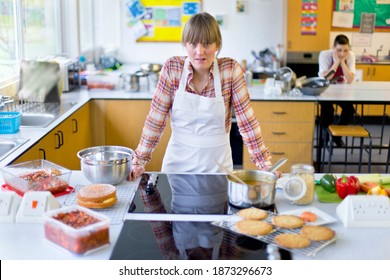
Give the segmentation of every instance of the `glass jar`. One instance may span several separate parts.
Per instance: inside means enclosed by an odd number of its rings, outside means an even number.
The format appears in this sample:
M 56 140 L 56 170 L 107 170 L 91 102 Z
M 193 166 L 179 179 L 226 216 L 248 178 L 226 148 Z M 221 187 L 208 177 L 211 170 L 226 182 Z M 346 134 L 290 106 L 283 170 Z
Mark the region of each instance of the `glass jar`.
M 290 177 L 293 178 L 298 178 L 298 179 L 301 183 L 306 185 L 301 188 L 304 192 L 300 198 L 295 200 L 291 200 L 291 203 L 297 205 L 307 205 L 313 202 L 314 196 L 315 181 L 314 176 L 314 167 L 310 165 L 304 164 L 297 164 L 292 166 L 291 167 Z

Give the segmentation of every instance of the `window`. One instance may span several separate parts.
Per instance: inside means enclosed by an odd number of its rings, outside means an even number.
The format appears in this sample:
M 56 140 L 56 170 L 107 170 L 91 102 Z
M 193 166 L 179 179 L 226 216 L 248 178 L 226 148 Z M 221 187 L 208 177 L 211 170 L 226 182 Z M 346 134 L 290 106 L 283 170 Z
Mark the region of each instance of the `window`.
M 61 19 L 59 10 L 60 8 L 60 0 L 0 0 L 0 84 L 15 77 L 19 74 L 19 61 L 22 59 L 36 59 L 43 56 L 52 55 L 61 53 L 61 38 L 60 25 Z
M 52 55 L 57 54 L 61 52 L 61 45 L 59 23 L 58 1 L 48 0 L 22 0 L 22 11 L 21 15 L 23 24 L 23 28 L 22 32 L 23 36 L 23 44 L 24 58 L 29 59 L 34 59 L 51 54 Z
M 18 70 L 18 66 L 16 62 L 18 57 L 17 52 L 16 27 L 16 15 L 15 4 L 13 0 L 2 0 L 0 3 L 0 82 L 6 78 L 10 78 L 17 75 Z

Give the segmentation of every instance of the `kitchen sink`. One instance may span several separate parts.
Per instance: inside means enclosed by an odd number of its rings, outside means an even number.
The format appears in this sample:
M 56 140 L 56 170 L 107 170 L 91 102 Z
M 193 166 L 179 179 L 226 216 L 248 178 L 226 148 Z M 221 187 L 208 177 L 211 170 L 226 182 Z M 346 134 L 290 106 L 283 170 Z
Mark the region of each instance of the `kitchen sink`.
M 22 113 L 21 120 L 21 127 L 46 127 L 54 121 L 56 117 L 56 115 L 48 113 Z
M 7 156 L 7 155 L 11 153 L 24 143 L 28 141 L 28 139 L 18 138 L 9 138 L 11 139 L 5 138 L 0 138 L 0 160 Z

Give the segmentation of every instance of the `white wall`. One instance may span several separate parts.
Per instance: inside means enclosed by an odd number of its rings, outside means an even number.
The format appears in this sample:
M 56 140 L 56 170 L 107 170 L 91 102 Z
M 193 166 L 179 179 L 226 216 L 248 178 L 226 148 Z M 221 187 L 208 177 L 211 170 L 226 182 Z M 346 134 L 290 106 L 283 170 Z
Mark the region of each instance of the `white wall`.
M 379 32 L 367 35 L 372 38 L 369 42 L 368 46 L 359 46 L 353 45 L 353 36 L 354 32 L 342 32 L 342 34 L 346 35 L 349 39 L 351 44 L 351 49 L 357 57 L 360 57 L 366 49 L 366 55 L 370 54 L 376 56 L 376 53 L 380 46 L 383 46 L 383 51 L 379 52 L 379 58 L 382 59 L 390 53 L 390 37 L 389 33 L 385 32 Z M 340 34 L 341 32 L 330 32 L 330 48 L 332 48 L 335 37 Z M 356 31 L 355 34 L 359 34 Z
M 221 29 L 223 40 L 223 46 L 219 56 L 228 56 L 239 60 L 246 59 L 250 64 L 253 60 L 251 53 L 252 50 L 259 51 L 269 47 L 276 47 L 279 43 L 284 45 L 285 39 L 285 14 L 284 9 L 287 0 L 247 0 L 247 12 L 242 14 L 235 13 L 235 0 L 203 0 L 203 11 L 210 13 L 214 16 L 219 15 L 224 15 L 224 25 Z M 126 23 L 127 16 L 123 10 L 121 17 L 121 32 L 122 36 L 121 46 L 118 53 L 119 60 L 129 63 L 138 63 L 147 62 L 162 63 L 171 56 L 186 54 L 180 42 L 176 43 L 136 43 Z

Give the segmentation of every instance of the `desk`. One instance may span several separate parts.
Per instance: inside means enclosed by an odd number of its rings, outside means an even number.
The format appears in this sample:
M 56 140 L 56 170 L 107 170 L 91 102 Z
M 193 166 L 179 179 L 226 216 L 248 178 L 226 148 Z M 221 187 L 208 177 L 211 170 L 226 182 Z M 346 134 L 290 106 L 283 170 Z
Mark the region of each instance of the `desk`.
M 317 96 L 317 100 L 320 104 L 323 103 L 350 102 L 356 104 L 386 104 L 390 103 L 390 82 L 358 82 L 350 84 L 340 84 L 330 85 L 328 89 L 319 96 Z M 319 166 L 321 162 L 321 153 L 322 147 L 321 143 L 322 135 L 322 128 L 320 125 L 319 135 L 317 141 L 316 159 L 317 167 L 317 171 L 319 170 Z

